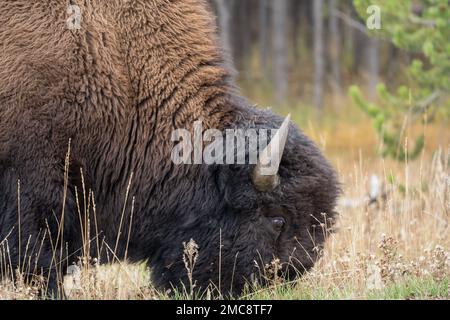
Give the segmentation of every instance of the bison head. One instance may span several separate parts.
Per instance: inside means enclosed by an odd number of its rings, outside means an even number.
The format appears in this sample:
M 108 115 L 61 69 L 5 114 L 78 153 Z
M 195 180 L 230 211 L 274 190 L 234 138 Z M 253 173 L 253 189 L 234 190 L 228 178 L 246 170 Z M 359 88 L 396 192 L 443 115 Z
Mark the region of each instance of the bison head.
M 156 283 L 167 287 L 180 285 L 187 288 L 193 284 L 199 290 L 211 285 L 226 294 L 241 292 L 246 283 L 256 282 L 263 285 L 274 276 L 293 279 L 312 267 L 319 255 L 327 233 L 332 225 L 335 214 L 334 209 L 339 190 L 335 172 L 314 144 L 293 125 L 267 111 L 252 110 L 253 114 L 243 117 L 233 125 L 238 128 L 280 128 L 268 145 L 276 152 L 261 151 L 258 164 L 199 166 L 195 177 L 190 177 L 190 201 L 177 223 L 177 237 L 170 236 L 171 241 L 162 246 L 154 272 Z M 193 252 L 183 251 L 182 243 L 188 243 L 192 238 L 198 246 Z M 269 155 L 273 165 L 263 173 L 263 163 Z M 186 191 L 186 185 L 179 188 Z

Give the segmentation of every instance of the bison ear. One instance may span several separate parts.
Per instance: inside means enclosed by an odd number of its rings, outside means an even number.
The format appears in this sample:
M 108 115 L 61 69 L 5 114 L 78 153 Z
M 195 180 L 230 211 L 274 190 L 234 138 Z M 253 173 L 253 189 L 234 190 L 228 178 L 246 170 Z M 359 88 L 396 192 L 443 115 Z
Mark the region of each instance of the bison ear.
M 257 195 L 251 187 L 248 180 L 243 179 L 243 177 L 248 176 L 248 168 L 244 166 L 237 167 L 233 167 L 233 165 L 219 165 L 215 171 L 215 181 L 220 200 L 224 202 L 227 207 L 242 210 L 246 210 L 255 208 L 257 204 Z

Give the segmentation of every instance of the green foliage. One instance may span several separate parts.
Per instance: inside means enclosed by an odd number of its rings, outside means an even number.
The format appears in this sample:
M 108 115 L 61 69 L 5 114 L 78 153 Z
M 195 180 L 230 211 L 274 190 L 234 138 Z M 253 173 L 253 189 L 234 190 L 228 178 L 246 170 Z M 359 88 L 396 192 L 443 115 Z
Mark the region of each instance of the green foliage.
M 365 100 L 358 87 L 352 86 L 349 92 L 355 102 L 373 121 L 373 125 L 383 145 L 383 155 L 393 157 L 400 160 L 408 158 L 413 159 L 419 155 L 424 145 L 424 135 L 418 136 L 412 148 L 405 145 L 404 133 L 407 126 L 415 122 L 450 114 L 450 45 L 448 41 L 450 37 L 450 9 L 448 0 L 406 0 L 402 1 L 380 0 L 354 0 L 355 7 L 359 15 L 364 19 L 368 18 L 367 8 L 372 5 L 377 5 L 381 10 L 382 25 L 380 30 L 372 31 L 373 36 L 380 36 L 390 39 L 397 47 L 409 51 L 414 57 L 408 69 L 409 84 L 398 87 L 395 93 L 390 93 L 384 84 L 380 84 L 377 89 L 379 99 L 377 103 L 371 103 Z
M 355 288 L 355 283 L 343 281 L 340 286 L 334 286 L 312 285 L 302 280 L 296 282 L 290 285 L 282 285 L 268 289 L 262 289 L 255 292 L 244 295 L 244 299 L 267 300 L 273 299 L 286 300 L 325 300 L 362 299 L 376 300 L 425 299 L 433 300 L 438 299 L 449 299 L 449 287 L 450 283 L 448 277 L 441 280 L 435 279 L 430 276 L 417 277 L 409 276 L 392 283 L 390 283 L 379 289 Z
M 411 111 L 408 104 L 404 103 L 399 99 L 389 94 L 385 86 L 380 84 L 377 89 L 379 95 L 383 100 L 382 104 L 376 104 L 367 102 L 364 98 L 360 90 L 357 86 L 352 86 L 349 91 L 352 98 L 356 103 L 372 120 L 374 129 L 376 130 L 378 136 L 383 142 L 382 156 L 390 156 L 399 160 L 410 159 L 415 159 L 420 153 L 424 146 L 424 137 L 422 134 L 416 139 L 414 147 L 410 150 L 402 141 L 403 133 L 408 116 L 411 117 Z M 393 100 L 399 100 L 395 104 Z
M 405 279 L 404 281 L 391 284 L 382 290 L 374 291 L 367 293 L 367 299 L 384 300 L 395 300 L 418 299 L 422 300 L 431 299 L 431 300 L 438 299 L 447 299 L 449 295 L 449 281 L 447 277 L 439 281 L 430 277 L 423 277 L 419 278 L 415 277 Z

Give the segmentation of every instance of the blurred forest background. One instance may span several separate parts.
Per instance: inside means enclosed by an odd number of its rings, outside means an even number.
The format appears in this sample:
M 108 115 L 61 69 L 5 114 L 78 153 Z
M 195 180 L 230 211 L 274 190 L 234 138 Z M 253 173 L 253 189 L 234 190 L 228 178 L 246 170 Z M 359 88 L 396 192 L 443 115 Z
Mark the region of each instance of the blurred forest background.
M 409 58 L 407 53 L 395 48 L 392 44 L 369 36 L 363 21 L 358 16 L 351 0 L 210 0 L 217 15 L 223 46 L 231 54 L 241 82 L 252 95 L 264 93 L 264 99 L 279 104 L 298 98 L 319 108 L 324 107 L 325 95 L 331 93 L 337 95 L 345 94 L 347 86 L 354 83 L 362 83 L 369 91 L 371 96 L 375 97 L 375 89 L 380 77 L 391 83 L 397 79 L 400 72 Z
M 435 148 L 441 145 L 448 146 L 450 134 L 447 130 L 450 111 L 449 95 L 450 89 L 450 20 L 448 0 L 407 0 L 401 1 L 379 0 L 375 1 L 357 0 L 209 0 L 216 14 L 222 44 L 235 67 L 240 88 L 251 101 L 262 107 L 270 106 L 282 113 L 292 112 L 295 121 L 317 140 L 325 137 L 314 136 L 316 129 L 333 136 L 339 130 L 342 135 L 342 146 L 333 139 L 331 148 L 351 147 L 356 135 L 368 138 L 353 143 L 355 150 L 361 147 L 370 151 L 376 150 L 384 156 L 400 159 L 418 157 L 424 147 Z M 379 9 L 381 30 L 368 30 L 367 24 L 372 14 L 377 12 L 370 9 L 374 4 Z M 409 137 L 409 147 L 403 150 L 405 142 Z M 430 122 L 439 125 L 429 127 Z M 431 130 L 425 133 L 425 125 Z M 342 126 L 350 130 L 340 130 Z

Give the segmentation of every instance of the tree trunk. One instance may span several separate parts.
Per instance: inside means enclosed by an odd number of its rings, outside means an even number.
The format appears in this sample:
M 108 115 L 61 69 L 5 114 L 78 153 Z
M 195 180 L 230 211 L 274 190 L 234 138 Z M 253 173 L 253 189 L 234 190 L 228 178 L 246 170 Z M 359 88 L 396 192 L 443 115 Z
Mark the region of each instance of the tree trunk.
M 286 96 L 288 92 L 288 74 L 287 76 L 288 69 L 287 60 L 288 56 L 287 41 L 287 27 L 288 5 L 288 0 L 278 0 L 272 2 L 273 14 L 273 37 L 272 41 L 273 45 L 274 74 L 275 88 L 275 97 L 277 103 L 282 103 L 286 101 Z
M 269 33 L 269 23 L 270 25 L 269 16 L 269 10 L 270 4 L 269 0 L 259 0 L 260 7 L 259 10 L 259 45 L 261 68 L 264 79 L 267 79 L 269 73 L 268 70 L 268 64 L 269 54 L 268 50 L 269 46 L 269 41 L 268 37 Z
M 233 33 L 236 40 L 234 47 L 235 57 L 239 56 L 238 62 L 240 64 L 235 66 L 240 70 L 244 70 L 247 65 L 248 67 L 248 59 L 251 53 L 251 25 L 252 17 L 251 12 L 252 8 L 248 5 L 251 3 L 247 0 L 239 0 L 235 5 L 234 11 L 233 15 L 235 18 L 236 23 L 234 25 L 239 27 L 237 32 L 235 28 Z M 248 72 L 243 72 L 239 75 L 241 79 L 245 79 L 249 76 Z
M 324 51 L 323 28 L 323 18 L 322 14 L 323 10 L 323 0 L 314 0 L 313 3 L 314 32 L 314 68 L 315 72 L 314 79 L 314 105 L 320 110 L 323 106 L 323 93 L 324 71 Z
M 231 62 L 233 54 L 233 50 L 231 34 L 231 9 L 234 3 L 234 0 L 214 0 L 217 9 L 218 15 L 218 22 L 220 31 L 220 35 L 223 48 L 227 57 Z
M 334 95 L 340 95 L 342 91 L 341 68 L 340 59 L 341 61 L 341 36 L 339 28 L 338 19 L 334 13 L 338 8 L 338 0 L 329 0 L 329 26 L 328 24 L 330 41 L 329 42 L 329 49 L 331 69 L 331 73 L 332 77 L 331 82 Z
M 370 101 L 374 101 L 376 98 L 377 92 L 376 94 L 376 89 L 379 79 L 379 40 L 374 37 L 370 37 L 369 40 L 367 56 L 368 61 L 368 87 L 369 93 L 368 93 Z

